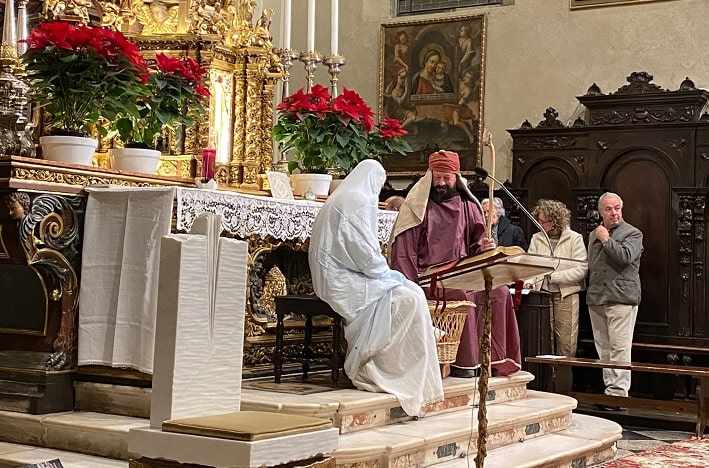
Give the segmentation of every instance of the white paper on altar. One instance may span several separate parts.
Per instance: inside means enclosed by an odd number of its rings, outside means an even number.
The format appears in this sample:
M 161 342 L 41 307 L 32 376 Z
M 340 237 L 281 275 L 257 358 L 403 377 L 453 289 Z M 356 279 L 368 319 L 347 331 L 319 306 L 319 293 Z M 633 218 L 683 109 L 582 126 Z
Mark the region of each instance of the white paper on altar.
M 170 232 L 172 210 L 175 188 L 131 188 L 109 187 L 105 188 L 88 188 L 89 196 L 86 209 L 85 219 L 79 304 L 78 365 L 101 365 L 132 368 L 147 373 L 152 373 L 160 242 L 161 238 Z
M 203 231 L 207 235 L 179 234 L 165 236 L 162 241 L 158 308 L 151 408 L 151 426 L 158 428 L 168 419 L 202 416 L 239 411 L 240 401 L 246 296 L 247 259 L 248 251 L 246 242 L 221 237 L 218 217 L 209 214 L 212 218 Z

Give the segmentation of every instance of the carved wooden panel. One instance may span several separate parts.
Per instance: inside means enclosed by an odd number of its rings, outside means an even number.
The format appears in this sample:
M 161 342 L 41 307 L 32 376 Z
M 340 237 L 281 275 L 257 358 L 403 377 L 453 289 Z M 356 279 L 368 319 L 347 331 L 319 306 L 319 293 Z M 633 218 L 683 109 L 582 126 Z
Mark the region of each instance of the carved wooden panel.
M 608 189 L 624 197 L 624 218 L 644 232 L 644 249 L 641 265 L 642 297 L 635 334 L 635 341 L 682 346 L 709 346 L 709 281 L 705 272 L 709 254 L 705 239 L 707 224 L 707 197 L 709 193 L 709 113 L 703 113 L 709 98 L 709 92 L 696 88 L 692 80 L 686 79 L 676 88 L 661 87 L 652 82 L 652 74 L 636 71 L 629 75 L 625 84 L 607 95 L 594 83 L 579 100 L 588 110 L 569 128 L 551 107 L 544 114 L 544 119 L 535 126 L 528 119 L 518 129 L 510 131 L 513 139 L 513 187 L 528 190 L 530 207 L 541 196 L 565 201 L 572 210 L 572 227 L 586 237 L 601 222 L 597 210 L 598 197 Z M 581 340 L 593 338 L 589 330 L 585 330 Z
M 614 161 L 601 185 L 620 195 L 624 200 L 623 215 L 625 220 L 642 231 L 644 235 L 643 244 L 644 250 L 641 262 L 640 273 L 642 288 L 642 298 L 636 325 L 636 335 L 666 333 L 669 325 L 670 315 L 676 320 L 684 321 L 689 315 L 688 308 L 679 313 L 677 307 L 670 313 L 669 291 L 670 283 L 671 257 L 666 254 L 670 249 L 673 233 L 671 229 L 672 209 L 670 184 L 667 175 L 649 154 L 628 153 Z M 688 335 L 689 330 L 683 322 L 679 327 Z

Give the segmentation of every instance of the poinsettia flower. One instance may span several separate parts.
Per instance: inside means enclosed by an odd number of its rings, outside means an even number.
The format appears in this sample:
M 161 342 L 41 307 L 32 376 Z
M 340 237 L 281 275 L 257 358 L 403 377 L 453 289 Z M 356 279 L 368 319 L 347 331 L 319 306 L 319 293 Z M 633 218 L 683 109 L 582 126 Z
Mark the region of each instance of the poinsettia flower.
M 333 110 L 343 116 L 362 123 L 366 131 L 371 131 L 374 125 L 373 111 L 371 109 L 357 92 L 353 90 L 345 88 L 342 94 L 335 98 L 332 105 Z
M 54 21 L 41 24 L 37 27 L 33 29 L 28 40 L 29 49 L 43 49 L 48 46 L 52 46 L 63 49 L 72 49 L 72 45 L 67 39 L 76 28 L 69 23 L 62 21 Z
M 408 131 L 402 127 L 401 122 L 397 119 L 389 118 L 381 120 L 379 132 L 381 137 L 387 139 L 404 136 L 408 134 Z
M 310 93 L 306 93 L 301 89 L 292 95 L 287 97 L 276 107 L 278 111 L 291 113 L 299 113 L 310 112 L 318 114 L 324 114 L 330 110 L 330 101 L 331 97 L 328 89 L 321 85 L 314 85 Z
M 159 53 L 155 56 L 158 69 L 163 73 L 176 74 L 182 69 L 180 62 L 177 58 L 166 55 L 162 53 Z
M 197 86 L 196 85 L 195 91 L 197 94 L 203 97 L 210 97 L 210 90 L 203 85 L 201 84 Z

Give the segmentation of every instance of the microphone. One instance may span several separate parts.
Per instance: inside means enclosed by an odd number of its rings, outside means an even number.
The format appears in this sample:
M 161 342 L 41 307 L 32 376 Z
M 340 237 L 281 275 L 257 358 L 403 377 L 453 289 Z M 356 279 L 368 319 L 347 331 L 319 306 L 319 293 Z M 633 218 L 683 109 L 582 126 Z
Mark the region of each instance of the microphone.
M 554 256 L 554 249 L 548 235 L 544 229 L 539 223 L 515 196 L 498 180 L 489 174 L 484 168 L 479 167 L 473 169 L 474 174 L 482 181 L 489 178 L 490 179 L 499 186 L 508 197 L 512 199 L 515 203 L 540 231 L 543 235 L 547 243 L 551 253 L 551 256 Z M 494 203 L 494 201 L 490 199 L 490 203 Z

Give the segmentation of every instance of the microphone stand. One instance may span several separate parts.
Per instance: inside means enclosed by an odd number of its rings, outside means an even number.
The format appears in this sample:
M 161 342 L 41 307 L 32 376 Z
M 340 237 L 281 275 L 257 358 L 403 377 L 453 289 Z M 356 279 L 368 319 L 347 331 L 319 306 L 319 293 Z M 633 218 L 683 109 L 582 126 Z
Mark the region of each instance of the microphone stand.
M 489 174 L 485 169 L 479 168 L 475 168 L 474 171 L 483 181 L 488 178 L 498 185 L 508 197 L 512 199 L 515 203 L 540 231 L 544 237 L 550 250 L 552 258 L 554 255 L 554 249 L 548 235 L 544 229 L 525 207 L 501 182 Z M 490 200 L 491 205 L 494 201 Z

